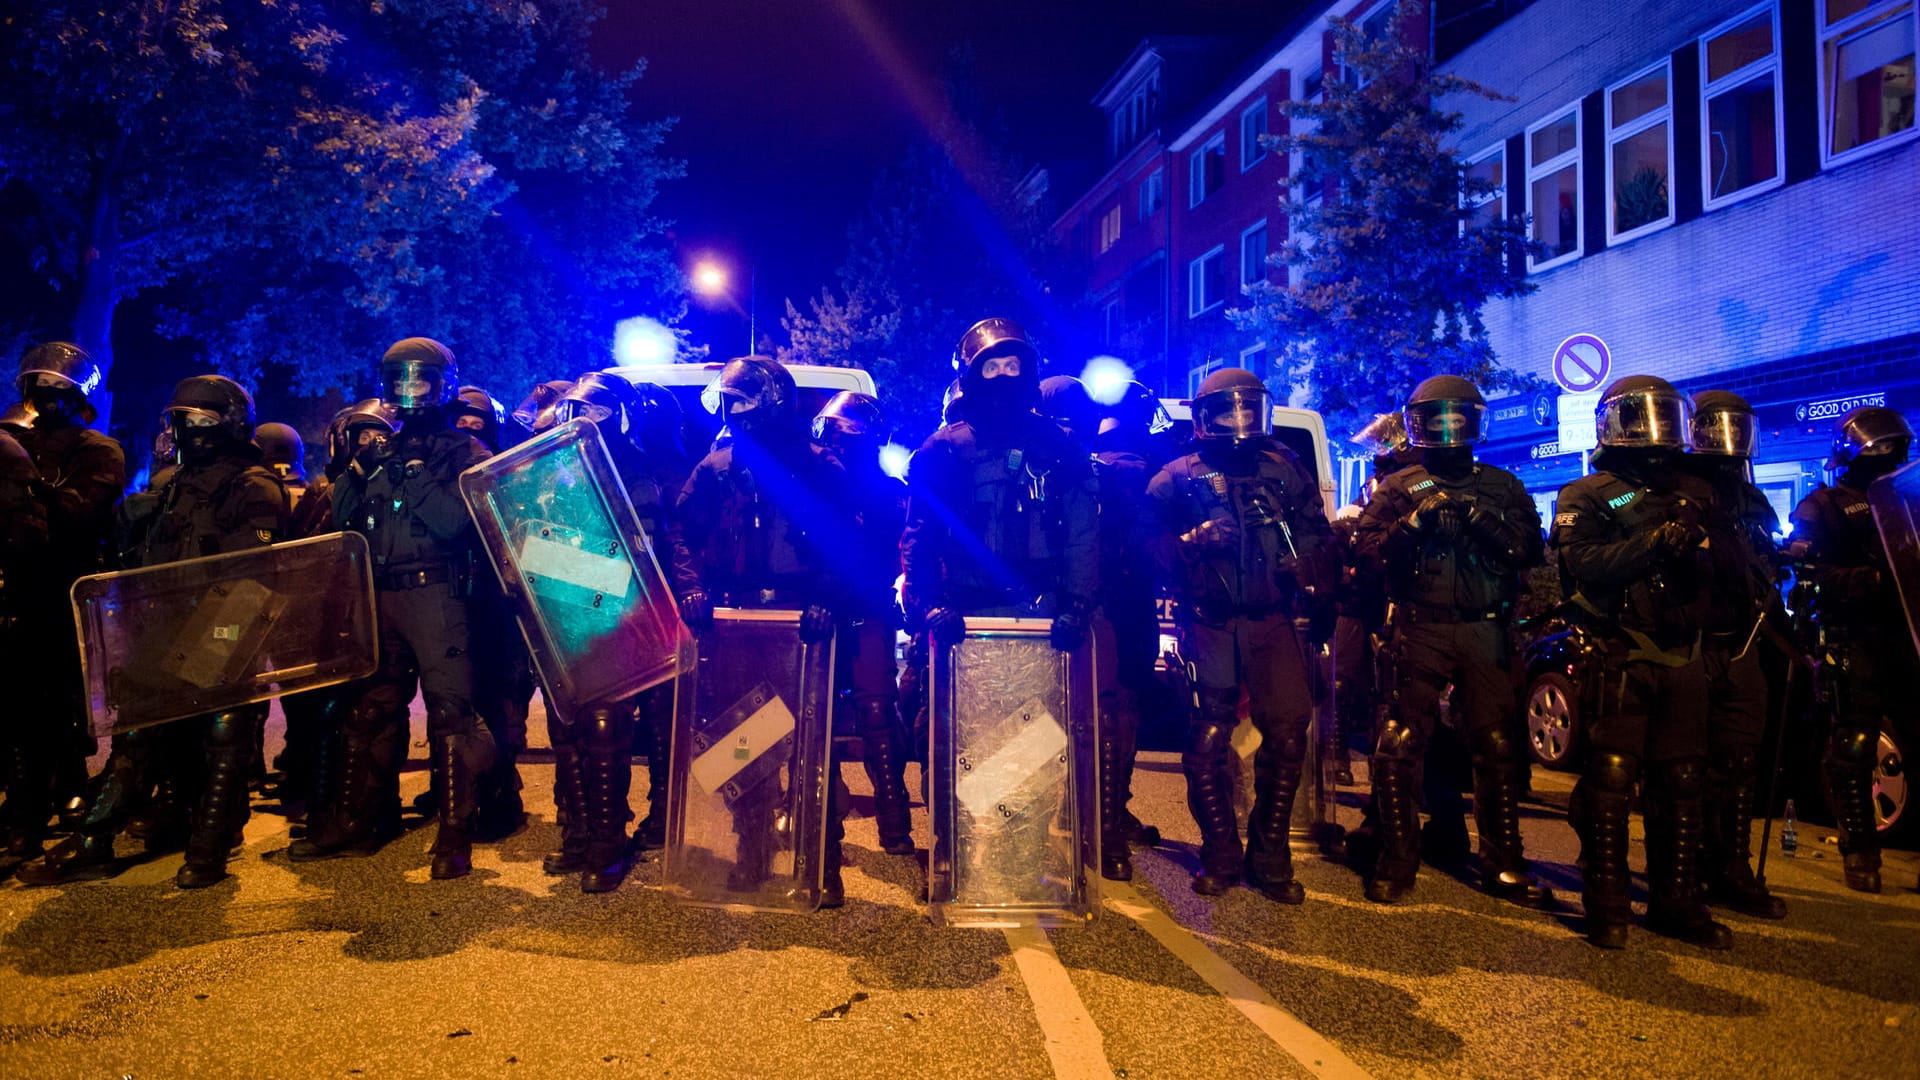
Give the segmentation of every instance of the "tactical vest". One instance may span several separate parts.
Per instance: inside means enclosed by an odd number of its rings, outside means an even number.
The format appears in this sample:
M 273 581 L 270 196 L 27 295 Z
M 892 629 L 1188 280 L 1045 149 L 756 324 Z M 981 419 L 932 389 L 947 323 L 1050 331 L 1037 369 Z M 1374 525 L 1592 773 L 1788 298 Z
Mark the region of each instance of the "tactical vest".
M 1817 576 L 1820 565 L 1838 568 L 1876 568 L 1888 575 L 1886 591 L 1880 596 L 1853 596 L 1846 590 L 1821 588 L 1813 591 L 1811 603 L 1814 618 L 1826 631 L 1843 633 L 1857 629 L 1872 631 L 1880 627 L 1898 628 L 1905 619 L 1900 609 L 1898 593 L 1891 580 L 1884 547 L 1864 492 L 1840 483 L 1815 489 L 1801 504 L 1818 515 L 1821 549 L 1811 553 L 1816 565 L 1810 576 Z
M 1411 558 L 1387 567 L 1389 597 L 1407 617 L 1417 620 L 1423 614 L 1472 620 L 1510 617 L 1517 597 L 1517 569 L 1487 558 L 1464 534 L 1447 540 L 1429 532 L 1416 535 Z M 1503 473 L 1474 464 L 1471 474 L 1456 481 L 1430 473 L 1423 465 L 1410 466 L 1382 480 L 1374 498 L 1380 498 L 1388 491 L 1394 491 L 1410 513 L 1429 497 L 1445 490 L 1457 498 L 1505 512 L 1509 485 L 1502 482 Z
M 1563 572 L 1563 589 L 1575 604 L 1608 619 L 1631 637 L 1641 640 L 1643 650 L 1653 645 L 1662 650 L 1694 648 L 1706 620 L 1711 568 L 1707 552 L 1696 552 L 1692 557 L 1656 569 L 1624 588 L 1610 592 L 1590 583 L 1569 582 Z M 1605 541 L 1610 543 L 1651 533 L 1670 520 L 1704 527 L 1702 502 L 1676 490 L 1660 491 L 1649 486 L 1635 485 L 1610 472 L 1596 472 L 1578 483 L 1587 484 L 1606 529 Z
M 1296 547 L 1290 538 L 1292 524 L 1279 518 L 1279 508 L 1289 505 L 1294 484 L 1299 480 L 1299 470 L 1272 452 L 1261 452 L 1250 475 L 1232 475 L 1208 463 L 1194 452 L 1168 465 L 1183 507 L 1177 529 L 1184 533 L 1208 520 L 1229 520 L 1239 525 L 1240 541 L 1237 550 L 1212 553 L 1186 564 L 1181 600 L 1195 607 L 1204 620 L 1217 620 L 1235 616 L 1265 616 L 1289 608 L 1295 597 L 1278 582 L 1278 574 L 1296 561 Z
M 423 580 L 465 582 L 472 570 L 477 552 L 471 544 L 445 545 L 437 540 L 401 492 L 408 460 L 418 460 L 434 485 L 453 491 L 464 459 L 450 460 L 456 448 L 468 447 L 471 434 L 448 428 L 419 434 L 404 431 L 395 440 L 385 464 L 366 481 L 362 502 L 351 527 L 367 537 L 377 584 L 384 575 L 425 573 Z
M 743 605 L 797 601 L 812 596 L 818 573 L 812 538 L 786 505 L 789 500 L 812 502 L 818 499 L 814 477 L 792 474 L 791 488 L 777 501 L 771 497 L 762 478 L 738 459 L 742 448 L 736 443 L 720 451 L 715 476 L 725 493 L 720 504 L 718 521 L 706 544 L 705 559 L 709 581 L 732 603 Z
M 946 570 L 953 590 L 966 608 L 1028 601 L 1058 591 L 1063 578 L 1066 529 L 1062 462 L 1041 451 L 1023 448 L 989 448 L 972 439 L 953 443 L 961 492 L 956 493 L 961 524 L 992 559 L 984 563 L 967 539 L 961 539 Z
M 271 469 L 236 458 L 224 458 L 202 467 L 181 466 L 172 471 L 153 506 L 153 515 L 140 537 L 131 562 L 140 567 L 205 556 L 273 542 L 280 538 L 270 532 L 256 532 L 244 538 L 236 534 L 243 529 L 251 531 L 258 527 L 245 516 L 245 486 L 254 481 L 270 481 L 284 502 L 286 492 L 280 479 Z

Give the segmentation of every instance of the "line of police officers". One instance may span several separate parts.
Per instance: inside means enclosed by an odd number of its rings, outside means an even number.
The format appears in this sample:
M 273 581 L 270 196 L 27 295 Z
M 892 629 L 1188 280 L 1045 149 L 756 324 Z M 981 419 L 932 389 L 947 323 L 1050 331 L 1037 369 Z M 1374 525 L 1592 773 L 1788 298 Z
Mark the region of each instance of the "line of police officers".
M 71 344 L 36 346 L 21 361 L 22 424 L 0 438 L 7 649 L 35 698 L 8 727 L 6 840 L 23 882 L 50 884 L 112 873 L 114 835 L 136 828 L 150 850 L 186 849 L 180 887 L 218 882 L 247 815 L 264 706 L 117 735 L 106 769 L 82 790 L 87 751 L 74 643 L 66 625 L 65 588 L 103 558 L 127 569 L 344 528 L 367 536 L 378 594 L 380 668 L 364 683 L 289 697 L 281 801 L 306 822 L 293 861 L 371 854 L 401 831 L 398 781 L 415 687 L 425 695 L 432 782 L 416 806 L 438 818 L 431 876 L 465 876 L 474 841 L 501 837 L 522 823 L 517 767 L 534 680 L 499 587 L 480 566 L 455 478 L 512 440 L 579 416 L 595 423 L 644 526 L 665 548 L 680 615 L 698 633 L 718 606 L 796 609 L 806 640 L 838 635 L 841 685 L 861 739 L 883 849 L 913 853 L 904 765 L 927 720 L 923 681 L 914 663 L 896 685 L 893 637 L 912 631 L 911 658 L 960 640 L 968 616 L 1047 617 L 1058 650 L 1097 641 L 1102 874 L 1130 878 L 1130 848 L 1159 838 L 1127 810 L 1136 737 L 1158 649 L 1155 594 L 1170 592 L 1194 693 L 1182 768 L 1202 840 L 1193 891 L 1217 897 L 1242 881 L 1282 904 L 1301 904 L 1287 837 L 1305 762 L 1320 646 L 1335 638 L 1343 723 L 1373 728 L 1366 897 L 1391 904 L 1411 892 L 1421 857 L 1419 779 L 1447 709 L 1470 754 L 1483 888 L 1518 904 L 1543 908 L 1553 896 L 1529 874 L 1518 821 L 1527 761 L 1515 720 L 1510 627 L 1522 576 L 1546 557 L 1534 503 L 1513 474 L 1474 460 L 1486 403 L 1467 380 L 1439 375 L 1361 434 L 1379 445 L 1371 497 L 1337 532 L 1324 515 L 1317 480 L 1272 433 L 1269 391 L 1246 370 L 1215 371 L 1193 398 L 1194 443 L 1172 446 L 1157 399 L 1139 383 L 1105 406 L 1072 377 L 1039 378 L 1040 352 L 1011 320 L 986 319 L 960 339 L 944 423 L 913 457 L 904 486 L 879 467 L 889 429 L 872 397 L 844 392 L 808 419 L 790 372 L 763 356 L 731 360 L 702 399 L 725 424 L 711 451 L 691 464 L 671 392 L 598 372 L 538 387 L 512 416 L 480 388 L 459 387 L 452 351 L 424 337 L 398 341 L 380 362 L 382 396 L 341 411 L 330 427 L 327 478 L 305 484 L 292 430 L 255 422 L 245 389 L 218 375 L 183 380 L 166 410 L 166 469 L 123 503 L 121 448 L 86 427 L 98 369 Z M 1550 536 L 1567 599 L 1561 613 L 1603 642 L 1602 701 L 1570 812 L 1579 833 L 1589 940 L 1622 948 L 1628 929 L 1627 810 L 1639 788 L 1647 819 L 1651 930 L 1714 948 L 1730 944 L 1706 900 L 1775 919 L 1785 912 L 1748 865 L 1767 692 L 1752 639 L 1780 602 L 1772 510 L 1749 480 L 1754 414 L 1736 395 L 1714 392 L 1690 402 L 1661 379 L 1636 375 L 1602 394 L 1593 472 L 1563 489 Z M 1869 768 L 1890 677 L 1912 660 L 1864 489 L 1905 459 L 1912 435 L 1896 412 L 1865 407 L 1844 417 L 1834 447 L 1838 477 L 1795 511 L 1802 578 L 1824 672 L 1841 675 L 1827 767 L 1850 887 L 1879 888 Z M 629 838 L 628 787 L 635 745 L 665 751 L 672 696 L 663 688 L 549 717 L 562 843 L 543 866 L 593 892 L 616 888 L 638 854 L 665 842 L 665 771 L 653 766 L 647 815 Z M 1244 710 L 1261 736 L 1244 848 L 1234 810 L 1231 736 Z M 827 907 L 841 903 L 838 784 L 828 843 Z M 68 837 L 40 855 L 56 800 L 66 798 Z M 1384 700 L 1368 717 L 1369 682 Z

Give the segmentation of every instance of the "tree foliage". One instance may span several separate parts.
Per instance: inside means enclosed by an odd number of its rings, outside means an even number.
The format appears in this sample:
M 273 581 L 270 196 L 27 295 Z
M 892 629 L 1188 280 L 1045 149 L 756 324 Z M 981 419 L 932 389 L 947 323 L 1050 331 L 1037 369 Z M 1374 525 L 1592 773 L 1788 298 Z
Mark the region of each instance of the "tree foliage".
M 1437 108 L 1436 101 L 1459 94 L 1498 99 L 1498 94 L 1469 80 L 1435 72 L 1426 49 L 1402 44 L 1401 26 L 1425 8 L 1416 0 L 1401 0 L 1391 21 L 1394 30 L 1372 38 L 1347 20 L 1332 20 L 1344 76 L 1327 78 L 1322 100 L 1287 104 L 1295 132 L 1269 140 L 1279 150 L 1302 154 L 1304 169 L 1283 203 L 1292 229 L 1288 244 L 1271 259 L 1294 270 L 1292 284 L 1254 287 L 1250 308 L 1234 314 L 1237 324 L 1280 346 L 1275 365 L 1287 381 L 1308 387 L 1318 409 L 1346 419 L 1401 402 L 1422 379 L 1441 372 L 1462 375 L 1487 390 L 1532 386 L 1534 381 L 1498 365 L 1479 316 L 1486 299 L 1528 293 L 1523 271 L 1529 246 L 1523 219 L 1490 219 L 1473 208 L 1493 187 L 1466 174 L 1465 162 L 1448 139 L 1462 127 L 1461 114 Z
M 938 426 L 941 399 L 954 374 L 950 362 L 955 343 L 970 324 L 988 316 L 1014 317 L 1045 348 L 1058 319 L 1044 287 L 1046 200 L 1027 184 L 1025 164 L 997 149 L 968 86 L 969 57 L 961 54 L 946 98 L 954 107 L 941 126 L 910 146 L 901 160 L 878 177 L 866 210 L 848 228 L 846 258 L 837 273 L 839 290 L 827 289 L 802 312 L 789 302 L 782 322 L 791 342 L 778 353 L 784 361 L 864 367 L 873 372 L 882 400 L 904 441 L 914 442 Z
M 331 6 L 293 0 L 132 0 L 96 6 L 44 5 L 9 17 L 0 63 L 9 74 L 0 93 L 0 166 L 28 209 L 9 221 L 63 303 L 41 332 L 72 334 L 110 364 L 112 312 L 141 290 L 161 289 L 161 333 L 190 340 L 207 363 L 249 381 L 279 366 L 302 394 L 364 383 L 383 344 L 410 333 L 438 336 L 454 347 L 468 373 L 514 384 L 603 362 L 619 315 L 679 316 L 680 284 L 649 209 L 659 184 L 680 174 L 661 149 L 669 124 L 630 116 L 626 92 L 641 72 L 604 73 L 588 58 L 589 31 L 602 12 L 597 0 L 384 0 Z

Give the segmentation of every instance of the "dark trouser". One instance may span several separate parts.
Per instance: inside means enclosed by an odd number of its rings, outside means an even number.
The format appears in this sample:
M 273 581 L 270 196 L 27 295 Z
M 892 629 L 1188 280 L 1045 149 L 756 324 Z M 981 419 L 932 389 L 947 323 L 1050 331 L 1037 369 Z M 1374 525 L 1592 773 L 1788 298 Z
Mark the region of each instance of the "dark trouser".
M 494 765 L 495 747 L 491 734 L 473 707 L 474 668 L 469 651 L 468 602 L 446 582 L 417 588 L 379 591 L 380 665 L 343 723 L 341 777 L 330 822 L 353 839 L 363 839 L 391 809 L 397 817 L 397 781 L 407 751 L 407 709 L 417 687 L 425 694 L 429 740 L 436 770 L 446 778 L 446 791 L 439 810 L 442 829 L 470 829 L 477 811 L 478 783 Z
M 4 731 L 5 802 L 3 808 L 6 840 L 18 855 L 38 851 L 58 795 L 78 794 L 86 787 L 86 761 L 94 746 L 80 694 L 81 667 L 72 614 L 63 594 L 52 599 L 35 595 L 18 602 L 18 615 L 0 608 L 0 621 L 5 625 L 4 655 L 0 657 L 5 684 L 15 696 Z
M 1233 618 L 1218 626 L 1194 622 L 1184 627 L 1188 657 L 1194 668 L 1201 703 L 1181 759 L 1188 784 L 1188 805 L 1202 831 L 1201 861 L 1203 873 L 1233 877 L 1241 871 L 1242 852 L 1232 804 L 1231 736 L 1238 719 L 1236 703 L 1244 686 L 1253 723 L 1263 738 L 1255 759 L 1255 805 L 1249 820 L 1245 867 L 1268 881 L 1286 881 L 1292 876 L 1288 838 L 1292 807 L 1303 767 L 1307 730 L 1313 706 L 1305 655 L 1290 618 L 1277 613 L 1261 618 Z
M 664 847 L 667 826 L 671 747 L 674 717 L 674 684 L 670 681 L 637 694 L 634 699 L 637 714 L 636 743 L 643 735 L 648 743 L 647 760 L 648 786 L 646 816 L 635 829 L 635 839 L 642 851 Z
M 1091 627 L 1095 648 L 1095 675 L 1099 709 L 1100 763 L 1100 823 L 1103 858 L 1110 862 L 1124 858 L 1128 851 L 1130 817 L 1128 810 L 1143 705 L 1151 693 L 1160 632 L 1151 595 L 1109 600 L 1096 615 Z
M 1511 738 L 1509 718 L 1514 703 L 1505 626 L 1498 621 L 1483 619 L 1466 622 L 1408 622 L 1396 626 L 1390 647 L 1394 703 L 1378 725 L 1371 775 L 1383 844 L 1375 876 L 1400 883 L 1414 880 L 1420 857 L 1415 780 L 1435 736 L 1442 700 L 1451 684 L 1450 717 L 1471 750 L 1483 869 L 1492 873 L 1525 871 L 1518 825 L 1515 756 L 1519 751 Z
M 189 867 L 216 870 L 224 867 L 235 838 L 249 818 L 248 771 L 257 751 L 255 733 L 268 708 L 265 704 L 259 704 L 184 722 L 187 739 L 197 734 L 202 748 L 185 861 Z
M 1745 644 L 1744 637 L 1729 639 L 1710 634 L 1703 645 L 1703 663 L 1708 686 L 1708 768 L 1706 864 L 1708 874 L 1733 869 L 1735 861 L 1744 869 L 1750 857 L 1750 827 L 1758 797 L 1759 750 L 1765 733 L 1768 690 L 1757 649 L 1747 649 L 1744 657 L 1734 658 Z
M 1601 672 L 1600 707 L 1588 729 L 1588 764 L 1573 794 L 1571 811 L 1577 815 L 1585 867 L 1583 890 L 1589 921 L 1625 924 L 1629 916 L 1628 820 L 1634 786 L 1643 772 L 1647 777 L 1645 799 L 1648 834 L 1648 866 L 1654 908 L 1686 914 L 1701 911 L 1698 886 L 1704 826 L 1705 763 L 1708 755 L 1708 685 L 1705 666 L 1699 656 L 1674 655 L 1669 663 L 1653 658 L 1627 658 L 1632 642 L 1617 640 L 1607 642 L 1608 660 Z
M 904 782 L 907 737 L 897 705 L 899 695 L 895 651 L 895 633 L 889 620 L 870 616 L 855 622 L 843 623 L 838 630 L 836 657 L 844 684 L 849 688 L 855 726 L 863 745 L 863 766 L 874 792 L 875 815 L 881 846 L 891 852 L 912 853 L 909 799 Z M 844 819 L 844 800 L 838 800 L 830 815 L 838 822 Z M 837 844 L 830 846 L 829 861 L 837 859 Z
M 1334 659 L 1336 720 L 1339 727 L 1334 744 L 1344 760 L 1344 752 L 1358 740 L 1370 741 L 1375 723 L 1375 660 L 1372 644 L 1372 635 L 1359 617 L 1342 614 L 1336 621 L 1332 643 Z
M 521 780 L 517 771 L 517 760 L 527 747 L 527 723 L 535 682 L 530 661 L 511 607 L 491 589 L 470 601 L 474 676 L 473 703 L 496 746 L 495 765 L 484 779 L 482 797 L 491 816 L 511 819 L 519 815 Z M 504 828 L 517 827 L 517 820 L 497 822 Z
M 1850 640 L 1829 650 L 1827 677 L 1834 678 L 1834 717 L 1822 768 L 1829 801 L 1834 808 L 1842 856 L 1857 870 L 1877 873 L 1880 863 L 1880 846 L 1873 806 L 1872 777 L 1882 724 L 1895 708 L 1902 707 L 1901 694 L 1911 694 L 1916 662 L 1901 627 L 1889 630 L 1889 640 Z

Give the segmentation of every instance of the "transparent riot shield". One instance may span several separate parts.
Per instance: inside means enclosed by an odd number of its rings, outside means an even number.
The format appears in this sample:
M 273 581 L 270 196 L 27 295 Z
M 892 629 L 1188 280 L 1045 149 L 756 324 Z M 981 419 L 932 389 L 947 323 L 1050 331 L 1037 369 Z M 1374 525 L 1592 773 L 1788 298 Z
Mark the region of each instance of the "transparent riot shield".
M 719 609 L 711 630 L 687 640 L 677 685 L 663 885 L 678 899 L 692 904 L 776 911 L 812 911 L 821 903 L 828 802 L 834 651 L 832 641 L 808 646 L 800 639 L 798 611 Z
M 102 736 L 259 702 L 288 693 L 336 684 L 371 675 L 377 664 L 377 634 L 369 557 L 365 538 L 355 533 L 335 533 L 241 552 L 177 561 L 135 570 L 81 577 L 71 589 L 92 730 Z
M 1062 925 L 1090 922 L 1099 910 L 1098 742 L 1092 643 L 1070 655 L 1057 652 L 1049 643 L 1050 619 L 968 618 L 966 636 L 953 646 L 931 650 L 931 813 L 934 835 L 929 888 L 930 912 L 936 923 L 953 926 Z
M 1868 499 L 1900 597 L 1903 610 L 1916 650 L 1920 650 L 1920 462 L 1915 462 L 1873 482 L 1868 489 Z
M 669 586 L 594 423 L 578 418 L 463 472 L 458 483 L 491 563 L 508 592 L 549 703 L 563 712 L 621 699 L 674 677 L 680 624 Z

